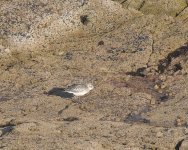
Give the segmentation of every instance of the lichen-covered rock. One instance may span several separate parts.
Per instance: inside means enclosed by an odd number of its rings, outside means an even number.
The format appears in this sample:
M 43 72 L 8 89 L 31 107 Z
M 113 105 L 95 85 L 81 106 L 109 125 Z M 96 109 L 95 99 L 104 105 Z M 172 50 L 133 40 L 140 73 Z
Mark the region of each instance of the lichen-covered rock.
M 166 14 L 166 15 L 175 16 L 179 14 L 183 10 L 187 7 L 187 2 L 184 0 L 165 0 L 167 1 L 161 0 L 115 0 L 122 4 L 125 8 L 133 8 L 138 10 L 144 13 L 145 14 L 163 15 Z
M 145 14 L 149 14 L 162 15 L 167 14 L 165 15 L 175 16 L 181 12 L 187 5 L 185 1 L 183 0 L 165 0 L 167 1 L 161 0 L 151 0 L 147 1 L 143 1 L 145 2 L 140 10 L 141 11 Z
M 83 5 L 82 6 L 81 1 L 64 1 L 58 0 L 54 1 L 36 0 L 17 0 L 12 2 L 8 1 L 1 2 L 2 4 L 0 8 L 1 12 L 0 17 L 0 41 L 3 46 L 9 47 L 18 51 L 22 51 L 27 50 L 33 51 L 41 49 L 49 49 L 51 43 L 62 43 L 66 41 L 72 41 L 79 40 L 79 38 L 87 37 L 90 38 L 96 35 L 105 33 L 117 28 L 119 24 L 123 22 L 130 17 L 130 13 L 122 8 L 120 4 L 113 2 L 109 0 L 92 0 Z M 80 20 L 84 15 L 86 18 L 87 25 Z

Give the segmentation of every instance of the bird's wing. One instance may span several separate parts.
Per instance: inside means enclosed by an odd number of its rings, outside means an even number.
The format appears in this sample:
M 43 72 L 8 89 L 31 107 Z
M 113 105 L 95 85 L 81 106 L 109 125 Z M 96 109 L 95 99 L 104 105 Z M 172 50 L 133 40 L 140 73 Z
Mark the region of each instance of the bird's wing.
M 82 90 L 82 85 L 76 84 L 72 84 L 74 85 L 69 86 L 64 90 L 67 92 L 79 92 L 80 90 L 81 88 Z

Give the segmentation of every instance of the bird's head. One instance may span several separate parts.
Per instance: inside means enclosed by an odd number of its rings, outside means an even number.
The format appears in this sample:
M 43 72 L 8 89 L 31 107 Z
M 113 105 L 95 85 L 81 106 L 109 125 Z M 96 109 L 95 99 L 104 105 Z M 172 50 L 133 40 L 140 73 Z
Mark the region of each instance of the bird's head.
M 88 83 L 87 86 L 91 91 L 94 87 L 91 83 Z

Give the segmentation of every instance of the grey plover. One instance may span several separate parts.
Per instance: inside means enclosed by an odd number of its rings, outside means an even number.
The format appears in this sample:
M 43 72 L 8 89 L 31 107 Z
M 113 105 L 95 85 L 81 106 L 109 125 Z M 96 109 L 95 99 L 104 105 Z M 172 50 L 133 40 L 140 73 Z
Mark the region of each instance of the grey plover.
M 67 87 L 64 91 L 64 92 L 71 93 L 76 96 L 82 96 L 86 94 L 95 87 L 90 83 L 86 84 L 74 84 L 70 86 Z

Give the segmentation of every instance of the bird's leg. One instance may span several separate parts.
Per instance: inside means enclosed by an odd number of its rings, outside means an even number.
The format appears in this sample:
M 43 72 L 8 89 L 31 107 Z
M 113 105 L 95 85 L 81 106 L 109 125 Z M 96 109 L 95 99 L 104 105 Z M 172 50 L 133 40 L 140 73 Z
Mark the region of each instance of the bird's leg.
M 81 104 L 83 102 L 80 101 L 80 97 L 74 97 L 72 100 L 73 103 Z

